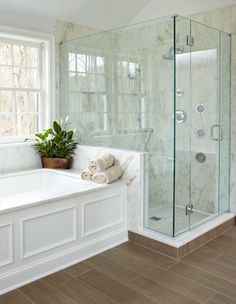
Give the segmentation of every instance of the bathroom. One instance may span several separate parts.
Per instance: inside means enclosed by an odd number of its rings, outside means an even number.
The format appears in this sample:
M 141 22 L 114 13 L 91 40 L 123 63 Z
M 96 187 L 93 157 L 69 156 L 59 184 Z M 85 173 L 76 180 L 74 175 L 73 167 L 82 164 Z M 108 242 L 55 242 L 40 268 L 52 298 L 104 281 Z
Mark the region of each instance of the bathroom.
M 33 1 L 0 0 L 0 70 L 0 254 L 0 303 L 211 303 L 236 303 L 235 275 L 236 239 L 235 221 L 236 203 L 236 160 L 234 148 L 236 116 L 235 96 L 236 90 L 236 44 L 236 0 L 184 1 L 141 0 L 117 1 L 62 1 L 58 4 L 53 0 L 37 3 Z M 64 147 L 60 146 L 60 154 L 46 153 L 44 144 L 64 145 L 66 139 L 70 149 L 64 158 Z M 57 167 L 66 160 L 66 167 Z

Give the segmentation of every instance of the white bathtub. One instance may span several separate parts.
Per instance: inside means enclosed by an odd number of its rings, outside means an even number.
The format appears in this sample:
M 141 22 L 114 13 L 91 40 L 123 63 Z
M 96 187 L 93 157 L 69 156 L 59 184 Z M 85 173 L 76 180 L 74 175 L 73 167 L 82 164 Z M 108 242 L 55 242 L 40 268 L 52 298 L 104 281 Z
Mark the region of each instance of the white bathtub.
M 92 182 L 83 181 L 77 172 L 41 169 L 25 172 L 0 175 L 0 294 L 4 293 L 54 272 L 69 266 L 108 249 L 128 240 L 126 201 L 126 184 L 121 181 L 108 185 L 96 184 Z
M 28 171 L 17 173 L 0 175 L 0 214 L 6 212 L 10 211 L 37 203 L 42 203 L 45 201 L 64 197 L 78 193 L 82 193 L 91 191 L 108 186 L 91 182 L 82 180 L 79 174 L 75 174 L 67 173 L 64 171 L 48 169 L 39 169 L 37 170 Z

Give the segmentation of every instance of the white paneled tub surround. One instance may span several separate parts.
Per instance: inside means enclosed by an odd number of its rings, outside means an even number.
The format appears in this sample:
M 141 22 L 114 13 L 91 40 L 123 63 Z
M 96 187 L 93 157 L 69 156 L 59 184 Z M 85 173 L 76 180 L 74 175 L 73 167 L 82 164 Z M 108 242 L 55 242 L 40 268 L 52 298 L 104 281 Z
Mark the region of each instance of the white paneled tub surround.
M 1 294 L 69 266 L 108 249 L 128 240 L 126 211 L 127 205 L 127 185 L 121 180 L 109 185 L 103 185 L 81 180 L 78 174 L 72 171 L 62 171 L 43 169 L 38 169 L 19 173 L 0 175 L 0 294 Z

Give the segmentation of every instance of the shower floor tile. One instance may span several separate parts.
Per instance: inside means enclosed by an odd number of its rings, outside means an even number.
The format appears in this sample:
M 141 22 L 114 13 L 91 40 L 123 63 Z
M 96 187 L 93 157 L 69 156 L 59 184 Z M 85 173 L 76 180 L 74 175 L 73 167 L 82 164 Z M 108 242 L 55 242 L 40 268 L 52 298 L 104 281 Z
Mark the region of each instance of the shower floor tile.
M 165 234 L 171 235 L 173 231 L 173 208 L 163 204 L 162 204 L 156 207 L 150 207 L 148 211 L 148 228 Z M 181 207 L 175 207 L 175 230 L 177 234 L 189 230 L 189 216 L 185 216 L 185 208 Z M 212 215 L 196 211 L 194 211 L 190 218 L 190 224 L 191 226 L 195 225 L 212 216 Z M 159 220 L 155 220 L 156 217 Z

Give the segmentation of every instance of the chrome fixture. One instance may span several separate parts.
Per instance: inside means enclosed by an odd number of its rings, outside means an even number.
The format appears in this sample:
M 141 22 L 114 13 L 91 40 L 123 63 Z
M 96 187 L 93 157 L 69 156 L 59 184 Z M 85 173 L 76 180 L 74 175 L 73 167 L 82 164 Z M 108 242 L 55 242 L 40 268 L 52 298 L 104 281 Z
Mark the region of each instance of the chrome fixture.
M 211 139 L 215 141 L 222 141 L 223 139 L 223 127 L 221 125 L 215 124 L 213 126 L 212 124 L 211 131 Z
M 192 47 L 194 44 L 194 39 L 191 35 L 187 35 L 187 39 L 186 43 L 187 45 Z
M 206 110 L 206 106 L 203 104 L 198 104 L 196 107 L 196 111 L 199 113 L 204 113 Z
M 162 219 L 161 217 L 153 216 L 148 219 L 155 221 L 158 221 Z
M 163 59 L 169 60 L 173 60 L 174 59 L 174 55 L 177 54 L 177 55 L 180 54 L 184 53 L 184 47 L 182 46 L 177 46 L 175 50 L 175 53 L 174 51 L 174 47 L 171 47 L 168 52 L 168 53 L 163 55 Z
M 184 111 L 180 110 L 177 110 L 176 113 L 176 122 L 180 124 L 186 121 L 187 115 Z
M 136 68 L 131 70 L 130 70 L 128 74 L 129 75 L 127 75 L 130 80 L 137 80 L 141 72 L 140 68 Z
M 206 160 L 206 155 L 204 153 L 200 152 L 196 154 L 195 159 L 200 163 L 204 163 Z
M 206 135 L 206 131 L 204 129 L 200 128 L 196 130 L 196 133 L 199 138 L 204 138 Z
M 176 91 L 176 95 L 179 97 L 183 96 L 184 94 L 184 90 L 182 89 L 177 89 Z
M 193 204 L 189 203 L 190 204 L 186 205 L 185 210 L 185 214 L 187 215 L 191 215 L 193 212 Z

